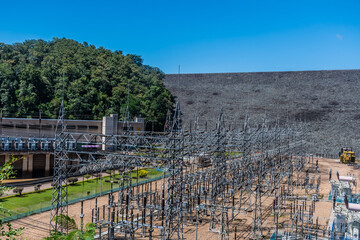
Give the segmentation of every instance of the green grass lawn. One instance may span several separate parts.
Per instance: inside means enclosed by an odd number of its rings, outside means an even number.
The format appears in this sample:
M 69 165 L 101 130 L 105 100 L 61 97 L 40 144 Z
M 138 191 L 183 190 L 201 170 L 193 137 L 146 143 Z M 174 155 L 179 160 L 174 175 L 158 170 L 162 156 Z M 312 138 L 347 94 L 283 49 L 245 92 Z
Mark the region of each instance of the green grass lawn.
M 233 152 L 228 151 L 224 153 L 226 154 L 224 155 L 232 157 L 237 156 L 241 156 L 242 154 L 242 152 L 237 152 L 235 151 Z
M 46 189 L 39 192 L 24 193 L 21 197 L 19 195 L 8 197 L 0 198 L 0 204 L 2 204 L 3 208 L 10 211 L 12 215 L 26 212 L 50 206 L 51 204 L 52 193 L 52 189 Z M 98 179 L 93 179 L 83 182 L 79 182 L 72 185 L 67 185 L 68 191 L 68 200 L 71 200 L 83 197 L 110 190 L 111 186 L 111 182 L 105 182 L 105 180 L 110 180 L 110 176 L 107 174 L 103 174 L 105 175 L 102 180 Z M 155 169 L 147 169 L 148 173 L 147 178 L 139 178 L 138 182 L 140 183 L 160 176 L 164 173 Z M 113 188 L 115 189 L 119 187 L 119 183 L 113 183 Z M 131 177 L 136 177 L 136 171 L 131 173 Z M 132 179 L 132 183 L 135 184 L 137 179 Z M 114 177 L 120 177 L 118 173 Z M 79 178 L 80 181 L 83 178 Z

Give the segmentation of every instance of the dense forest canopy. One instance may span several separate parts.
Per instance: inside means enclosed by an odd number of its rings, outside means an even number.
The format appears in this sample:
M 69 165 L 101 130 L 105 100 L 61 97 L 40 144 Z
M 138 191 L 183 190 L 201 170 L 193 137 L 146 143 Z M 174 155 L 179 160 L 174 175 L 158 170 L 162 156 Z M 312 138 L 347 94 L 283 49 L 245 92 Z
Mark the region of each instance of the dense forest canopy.
M 61 39 L 55 38 L 51 41 L 37 40 L 29 40 L 11 45 L 0 43 L 0 82 L 1 92 L 0 107 L 3 112 L 3 116 L 14 117 L 38 117 L 40 112 L 47 117 L 56 118 L 61 104 L 63 83 L 64 82 L 64 95 L 66 111 L 66 117 L 70 119 L 98 119 L 111 113 L 117 113 L 121 116 L 128 104 L 131 116 L 142 116 L 148 120 L 155 121 L 155 127 L 160 128 L 165 121 L 167 110 L 172 108 L 174 99 L 169 90 L 165 88 L 162 80 L 165 74 L 158 69 L 142 64 L 142 59 L 138 56 L 129 54 L 125 55 L 120 51 L 113 51 L 106 49 L 68 39 Z

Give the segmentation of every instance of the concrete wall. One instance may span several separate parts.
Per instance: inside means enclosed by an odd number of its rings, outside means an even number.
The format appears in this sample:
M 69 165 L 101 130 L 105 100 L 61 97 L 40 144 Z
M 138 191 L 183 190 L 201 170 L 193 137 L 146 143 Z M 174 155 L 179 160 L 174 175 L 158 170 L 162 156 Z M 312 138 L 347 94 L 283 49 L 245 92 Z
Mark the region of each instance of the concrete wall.
M 54 164 L 50 162 L 53 161 L 52 153 L 35 153 L 37 154 L 31 153 L 6 153 L 2 152 L 0 156 L 0 165 L 2 165 L 10 159 L 11 155 L 18 159 L 13 165 L 16 172 L 16 178 L 34 178 L 51 176 L 53 173 L 53 168 Z
M 41 119 L 9 118 L 0 118 L 0 137 L 22 137 L 51 138 L 55 136 L 55 133 L 57 121 L 56 119 Z M 122 126 L 123 126 L 122 122 L 118 120 L 118 114 L 112 114 L 108 117 L 103 117 L 102 121 L 100 120 L 66 120 L 67 130 L 73 132 L 100 134 L 120 134 L 123 130 Z M 135 120 L 130 122 L 130 126 L 132 127 L 134 131 L 144 131 L 145 122 L 142 118 L 135 118 Z
M 134 121 L 130 122 L 129 125 L 130 131 L 145 131 L 145 123 L 143 118 L 135 118 Z M 125 123 L 120 121 L 119 121 L 117 125 L 117 132 L 120 133 L 124 131 L 125 131 L 126 127 L 127 127 Z
M 55 119 L 41 119 L 41 121 L 38 119 L 7 118 L 6 118 L 2 118 L 0 121 L 0 135 L 6 136 L 17 137 L 54 137 L 56 128 L 57 120 Z M 90 120 L 66 120 L 67 128 L 70 131 L 78 132 L 97 133 L 101 133 L 102 125 L 102 121 Z

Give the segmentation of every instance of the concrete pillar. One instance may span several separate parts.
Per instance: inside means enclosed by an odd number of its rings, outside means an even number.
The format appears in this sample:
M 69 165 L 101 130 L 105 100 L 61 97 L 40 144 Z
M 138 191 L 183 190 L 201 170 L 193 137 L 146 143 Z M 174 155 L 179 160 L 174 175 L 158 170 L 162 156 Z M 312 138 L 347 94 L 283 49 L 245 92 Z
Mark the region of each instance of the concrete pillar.
M 28 177 L 31 177 L 32 179 L 33 173 L 33 154 L 29 154 L 28 157 Z
M 5 163 L 9 161 L 10 159 L 10 155 L 9 154 L 5 154 Z
M 23 155 L 22 158 L 23 162 L 22 171 L 22 176 L 24 177 L 28 177 L 28 172 L 27 174 L 28 168 L 28 155 Z
M 45 175 L 46 177 L 49 176 L 50 168 L 50 154 L 46 154 L 45 170 Z
M 110 114 L 110 117 L 105 117 L 104 115 L 102 122 L 102 134 L 107 135 L 116 135 L 118 134 L 117 129 L 118 131 L 118 115 L 116 114 Z M 107 148 L 109 147 L 104 144 L 102 144 L 102 150 L 104 150 L 109 149 Z M 103 137 L 103 141 L 105 141 L 105 137 Z
M 110 118 L 112 119 L 112 135 L 117 135 L 118 133 L 118 114 L 110 114 Z

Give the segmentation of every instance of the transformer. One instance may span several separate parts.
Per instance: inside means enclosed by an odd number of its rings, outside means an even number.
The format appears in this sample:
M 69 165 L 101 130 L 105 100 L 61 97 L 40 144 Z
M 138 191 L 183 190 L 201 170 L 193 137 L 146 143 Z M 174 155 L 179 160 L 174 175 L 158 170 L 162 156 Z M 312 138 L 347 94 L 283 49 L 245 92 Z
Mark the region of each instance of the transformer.
M 12 142 L 9 140 L 3 140 L 1 144 L 1 147 L 3 151 L 8 151 L 12 150 Z
M 41 143 L 41 150 L 46 151 L 50 151 L 51 145 L 50 141 L 49 141 L 45 139 L 46 140 L 42 140 Z
M 19 138 L 15 139 L 14 149 L 17 151 L 21 151 L 25 150 L 25 142 Z
M 35 139 L 31 139 L 31 137 L 28 141 L 28 150 L 30 151 L 34 151 L 38 150 L 38 143 Z

